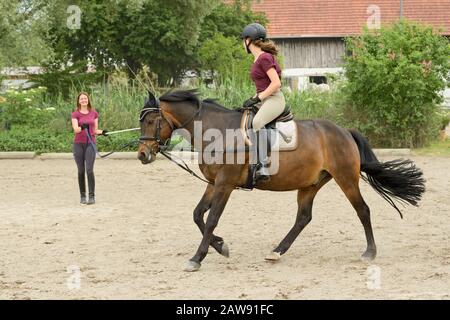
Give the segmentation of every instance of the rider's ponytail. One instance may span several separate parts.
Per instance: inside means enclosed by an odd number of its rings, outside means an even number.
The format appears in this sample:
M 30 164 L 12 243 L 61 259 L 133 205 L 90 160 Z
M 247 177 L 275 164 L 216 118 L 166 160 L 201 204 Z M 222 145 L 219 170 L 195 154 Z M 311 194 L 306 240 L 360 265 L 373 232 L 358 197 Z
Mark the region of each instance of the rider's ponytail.
M 261 40 L 257 40 L 252 42 L 254 45 L 260 48 L 265 52 L 269 53 L 273 55 L 277 55 L 279 51 L 274 42 L 270 40 L 264 40 L 266 41 Z

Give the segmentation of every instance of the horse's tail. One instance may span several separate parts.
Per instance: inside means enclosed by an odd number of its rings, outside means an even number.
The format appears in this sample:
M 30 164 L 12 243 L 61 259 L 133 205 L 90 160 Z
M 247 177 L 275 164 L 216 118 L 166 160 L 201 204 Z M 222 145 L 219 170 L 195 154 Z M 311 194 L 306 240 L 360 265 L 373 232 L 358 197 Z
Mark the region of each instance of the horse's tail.
M 361 175 L 362 179 L 370 184 L 375 190 L 379 194 L 398 211 L 401 217 L 403 218 L 401 211 L 397 207 L 393 200 L 394 199 L 417 206 L 425 190 L 425 182 L 422 171 L 410 160 L 397 159 L 385 162 L 379 162 L 368 142 L 360 133 L 354 130 L 349 130 L 358 147 L 361 161 Z M 366 173 L 365 177 L 362 172 Z

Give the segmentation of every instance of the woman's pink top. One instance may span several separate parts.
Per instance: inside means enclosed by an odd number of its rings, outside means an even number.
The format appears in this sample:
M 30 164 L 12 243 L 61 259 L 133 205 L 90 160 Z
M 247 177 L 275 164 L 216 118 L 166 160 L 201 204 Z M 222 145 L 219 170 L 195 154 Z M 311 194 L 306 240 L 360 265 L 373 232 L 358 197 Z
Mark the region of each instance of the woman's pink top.
M 96 139 L 94 130 L 95 126 L 95 121 L 98 117 L 98 113 L 97 112 L 93 110 L 89 111 L 89 113 L 85 114 L 81 113 L 78 109 L 77 111 L 72 112 L 72 119 L 77 119 L 78 121 L 78 125 L 81 127 L 82 124 L 89 124 L 89 129 L 93 142 L 96 143 Z M 86 134 L 86 130 L 83 129 L 80 133 L 76 133 L 75 135 L 74 142 L 75 144 L 82 143 L 88 143 L 89 141 Z
M 255 84 L 258 93 L 263 91 L 270 85 L 271 81 L 267 74 L 267 71 L 272 68 L 275 68 L 281 80 L 281 69 L 272 54 L 264 52 L 258 58 L 252 66 L 251 71 L 251 77 Z

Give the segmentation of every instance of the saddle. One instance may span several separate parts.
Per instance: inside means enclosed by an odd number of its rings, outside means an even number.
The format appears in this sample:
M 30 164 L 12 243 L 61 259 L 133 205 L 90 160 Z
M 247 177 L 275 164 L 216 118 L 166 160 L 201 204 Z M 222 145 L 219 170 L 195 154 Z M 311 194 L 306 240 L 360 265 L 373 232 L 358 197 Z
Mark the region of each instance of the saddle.
M 268 130 L 274 130 L 276 135 L 272 134 L 270 135 L 276 137 L 275 141 L 271 141 L 271 149 L 274 151 L 288 151 L 296 149 L 298 144 L 297 137 L 297 127 L 295 123 L 293 114 L 290 106 L 286 106 L 282 113 L 272 121 L 266 124 L 264 128 Z M 241 120 L 241 131 L 248 146 L 252 146 L 252 143 L 248 133 L 252 128 L 252 122 L 254 117 L 258 111 L 258 107 L 254 106 L 250 108 L 242 108 L 238 110 L 244 113 L 243 114 Z
M 291 108 L 290 106 L 286 106 L 282 113 L 276 118 L 272 121 L 267 124 L 266 127 L 270 127 L 275 126 L 276 122 L 286 122 L 290 121 L 294 119 Z

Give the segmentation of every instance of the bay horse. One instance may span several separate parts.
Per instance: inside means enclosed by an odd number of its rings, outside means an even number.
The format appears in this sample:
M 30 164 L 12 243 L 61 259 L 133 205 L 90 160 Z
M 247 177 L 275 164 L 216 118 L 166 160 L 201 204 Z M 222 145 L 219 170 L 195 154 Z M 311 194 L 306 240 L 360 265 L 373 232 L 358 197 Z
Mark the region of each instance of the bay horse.
M 377 252 L 370 219 L 370 210 L 360 193 L 359 184 L 360 177 L 367 182 L 402 215 L 394 200 L 417 206 L 425 190 L 423 173 L 412 161 L 400 159 L 384 162 L 378 160 L 366 139 L 356 131 L 342 128 L 326 120 L 296 120 L 299 143 L 296 149 L 291 151 L 279 152 L 279 170 L 266 182 L 258 182 L 255 187 L 261 190 L 284 191 L 298 190 L 297 200 L 298 206 L 297 216 L 294 225 L 280 243 L 265 259 L 277 261 L 285 253 L 312 218 L 313 200 L 319 190 L 333 178 L 341 189 L 355 210 L 364 228 L 368 248 L 362 255 L 363 260 L 373 260 Z M 194 120 L 202 123 L 202 133 L 211 128 L 215 128 L 224 134 L 227 129 L 240 129 L 242 113 L 222 106 L 214 100 L 208 99 L 201 101 L 196 90 L 168 91 L 158 99 L 150 92 L 140 116 L 141 135 L 137 158 L 144 164 L 153 162 L 162 145 L 169 140 L 174 130 L 183 128 L 191 134 L 191 144 L 195 145 Z M 245 164 L 214 163 L 210 164 L 199 162 L 199 168 L 205 178 L 209 182 L 203 195 L 193 212 L 194 221 L 202 233 L 203 237 L 196 253 L 187 263 L 185 271 L 198 271 L 210 245 L 221 255 L 229 257 L 229 249 L 222 237 L 213 234 L 232 191 L 246 183 L 248 172 L 248 151 Z M 209 209 L 209 214 L 205 224 L 204 215 Z M 206 141 L 200 141 L 204 148 Z

